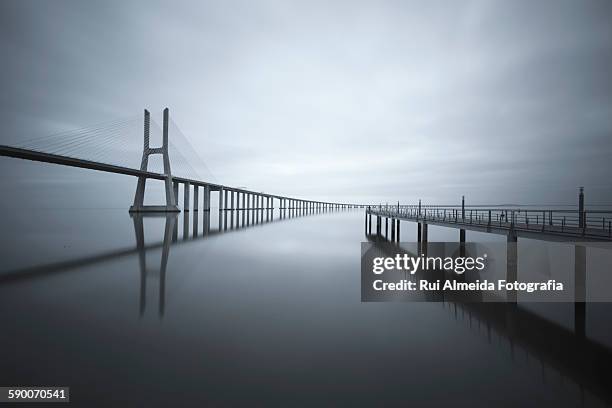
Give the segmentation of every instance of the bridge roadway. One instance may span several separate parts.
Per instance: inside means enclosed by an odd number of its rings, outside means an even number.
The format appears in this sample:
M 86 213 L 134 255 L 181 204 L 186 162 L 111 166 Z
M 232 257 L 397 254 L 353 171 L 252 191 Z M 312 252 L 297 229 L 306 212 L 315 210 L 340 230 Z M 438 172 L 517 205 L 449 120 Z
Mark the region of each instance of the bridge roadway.
M 280 209 L 310 209 L 319 208 L 323 209 L 358 208 L 366 207 L 360 204 L 338 203 L 315 201 L 296 198 L 247 190 L 204 181 L 173 176 L 175 198 L 178 200 L 178 184 L 182 184 L 187 187 L 191 185 L 195 188 L 202 187 L 207 191 L 220 191 L 219 197 L 220 209 L 227 210 L 238 209 L 238 197 L 235 209 L 233 195 L 231 201 L 227 199 L 227 192 L 239 194 L 243 194 L 243 208 L 254 209 L 273 209 L 273 203 L 268 203 L 267 207 L 250 207 L 247 196 L 255 197 L 259 206 L 259 198 L 278 199 L 281 204 Z M 0 156 L 15 158 L 79 168 L 101 171 L 111 173 L 158 180 L 165 180 L 165 175 L 157 173 L 92 161 L 13 147 L 0 144 Z M 210 201 L 205 199 L 204 210 L 210 210 Z M 185 202 L 189 202 L 189 194 L 185 193 Z M 194 196 L 194 209 L 197 209 L 197 200 Z M 223 200 L 223 192 L 225 192 L 225 200 Z M 231 207 L 227 208 L 228 203 Z M 261 205 L 264 205 L 262 199 Z

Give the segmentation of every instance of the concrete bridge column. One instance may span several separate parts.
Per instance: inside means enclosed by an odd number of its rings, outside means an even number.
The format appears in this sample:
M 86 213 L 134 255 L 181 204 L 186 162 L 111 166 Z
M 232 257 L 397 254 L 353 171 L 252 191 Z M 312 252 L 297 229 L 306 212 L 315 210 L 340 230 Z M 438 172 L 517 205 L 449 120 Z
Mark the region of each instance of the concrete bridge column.
M 175 203 L 179 204 L 178 203 L 179 187 L 179 183 L 176 181 L 174 181 L 173 184 L 173 192 Z
M 257 222 L 259 223 L 261 219 L 260 216 L 262 204 L 261 203 L 261 196 L 262 195 L 258 194 L 256 196 L 256 214 Z
M 206 185 L 205 187 L 204 185 L 204 198 L 203 196 L 204 205 L 203 210 L 206 211 L 210 211 L 210 206 L 211 202 L 210 197 L 210 186 Z
M 193 211 L 199 211 L 199 186 L 194 184 L 193 189 L 194 196 L 193 201 Z
M 421 223 L 419 222 L 417 222 L 417 242 L 421 242 L 422 240 L 422 230 Z
M 219 204 L 218 217 L 218 224 L 220 232 L 222 230 L 223 222 L 222 214 L 223 202 L 223 188 L 222 186 L 219 190 L 219 195 L 218 199 L 219 201 L 218 206 Z
M 385 237 L 388 237 L 388 217 L 385 217 Z
M 246 193 L 242 192 L 240 194 L 240 200 L 241 218 L 241 222 L 244 227 L 245 219 L 245 194 Z
M 427 242 L 428 240 L 428 224 L 426 223 L 422 223 L 422 242 Z
M 234 226 L 234 211 L 235 207 L 234 206 L 235 204 L 234 199 L 235 191 L 233 190 L 231 191 L 230 192 L 230 228 L 233 228 Z
M 189 237 L 189 217 L 188 210 L 184 210 L 183 215 L 183 240 L 187 240 Z M 189 201 L 186 202 L 189 203 Z
M 253 222 L 254 224 L 258 222 L 259 217 L 258 216 L 258 206 L 259 208 L 258 201 L 258 194 L 253 194 Z
M 391 241 L 394 242 L 395 240 L 395 219 L 392 218 L 391 221 Z
M 245 206 L 246 220 L 248 226 L 250 223 L 250 195 L 249 193 L 245 193 Z
M 185 211 L 189 211 L 190 207 L 190 183 L 186 182 L 185 184 L 184 182 L 184 191 L 183 210 Z
M 251 193 L 250 196 L 250 205 L 251 211 L 248 212 L 251 213 L 252 211 L 252 218 L 253 224 L 255 221 L 255 195 Z

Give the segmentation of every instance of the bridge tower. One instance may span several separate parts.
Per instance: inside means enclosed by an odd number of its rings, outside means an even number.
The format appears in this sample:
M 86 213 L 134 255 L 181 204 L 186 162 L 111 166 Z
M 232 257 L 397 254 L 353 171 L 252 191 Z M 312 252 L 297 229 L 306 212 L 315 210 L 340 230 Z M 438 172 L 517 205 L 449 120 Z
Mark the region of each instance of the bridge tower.
M 144 199 L 146 176 L 139 176 L 133 204 L 130 208 L 129 212 L 179 212 L 172 188 L 172 179 L 168 149 L 168 131 L 169 111 L 166 107 L 163 112 L 163 140 L 162 147 L 154 148 L 149 148 L 150 128 L 150 115 L 149 111 L 145 109 L 144 114 L 144 141 L 143 152 L 140 170 L 146 173 L 148 166 L 148 157 L 152 154 L 161 154 L 163 157 L 164 173 L 165 177 L 164 181 L 165 185 L 166 205 L 144 205 Z

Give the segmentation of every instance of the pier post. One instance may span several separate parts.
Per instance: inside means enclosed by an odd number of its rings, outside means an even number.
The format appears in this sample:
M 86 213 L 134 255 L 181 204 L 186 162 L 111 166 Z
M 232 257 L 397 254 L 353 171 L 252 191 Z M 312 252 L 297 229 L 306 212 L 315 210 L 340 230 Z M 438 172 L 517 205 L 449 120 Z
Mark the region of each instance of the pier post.
M 199 186 L 194 184 L 193 189 L 194 196 L 193 199 L 193 211 L 199 211 Z
M 461 207 L 462 215 L 461 217 L 463 221 L 465 218 L 465 198 L 462 194 L 462 200 Z
M 223 208 L 223 199 L 224 189 L 222 186 L 219 191 L 219 203 L 218 201 L 219 210 L 220 212 Z
M 385 237 L 388 237 L 388 217 L 385 217 Z
M 586 247 L 581 245 L 575 245 L 575 279 L 574 288 L 575 292 L 574 301 L 574 324 L 575 334 L 581 339 L 585 338 L 586 328 L 586 258 Z
M 417 222 L 417 242 L 421 242 L 422 240 L 422 230 L 421 223 L 419 222 Z
M 579 190 L 579 215 L 578 213 L 579 221 L 579 225 L 580 229 L 585 227 L 585 222 L 584 201 L 584 187 L 580 187 Z
M 517 236 L 514 230 L 508 231 L 507 240 L 507 261 L 506 282 L 513 282 L 517 280 L 518 276 L 518 269 L 517 271 L 518 263 L 517 257 L 518 255 L 518 247 Z M 517 292 L 514 290 L 507 290 L 507 298 L 508 302 L 515 303 L 517 302 Z
M 426 243 L 427 241 L 428 243 L 428 224 L 426 223 L 422 223 L 422 242 Z
M 184 206 L 183 210 L 185 211 L 189 211 L 190 209 L 190 184 L 191 183 L 188 182 L 184 183 L 184 193 L 183 206 Z
M 399 242 L 400 242 L 400 219 L 397 219 L 396 237 L 396 241 Z
M 459 242 L 463 244 L 465 244 L 466 238 L 466 233 L 465 229 L 460 229 L 459 232 Z
M 391 241 L 394 242 L 395 240 L 395 219 L 392 218 L 391 221 Z

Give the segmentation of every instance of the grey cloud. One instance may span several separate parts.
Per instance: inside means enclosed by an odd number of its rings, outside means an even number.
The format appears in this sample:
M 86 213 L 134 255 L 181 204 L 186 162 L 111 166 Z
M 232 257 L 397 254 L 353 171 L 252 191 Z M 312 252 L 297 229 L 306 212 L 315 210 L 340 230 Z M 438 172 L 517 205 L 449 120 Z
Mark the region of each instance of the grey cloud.
M 135 114 L 148 106 L 159 119 L 162 107 L 169 106 L 173 117 L 221 182 L 260 190 L 320 198 L 383 201 L 427 199 L 448 203 L 462 193 L 482 202 L 554 202 L 574 199 L 577 185 L 586 186 L 592 200 L 612 202 L 611 167 L 612 147 L 612 7 L 608 1 L 470 1 L 458 2 L 352 1 L 324 2 L 272 1 L 86 2 L 61 0 L 50 2 L 5 0 L 1 4 L 2 91 L 0 117 L 6 128 L 1 137 L 5 142 Z M 11 169 L 11 163 L 0 160 L 0 166 Z

